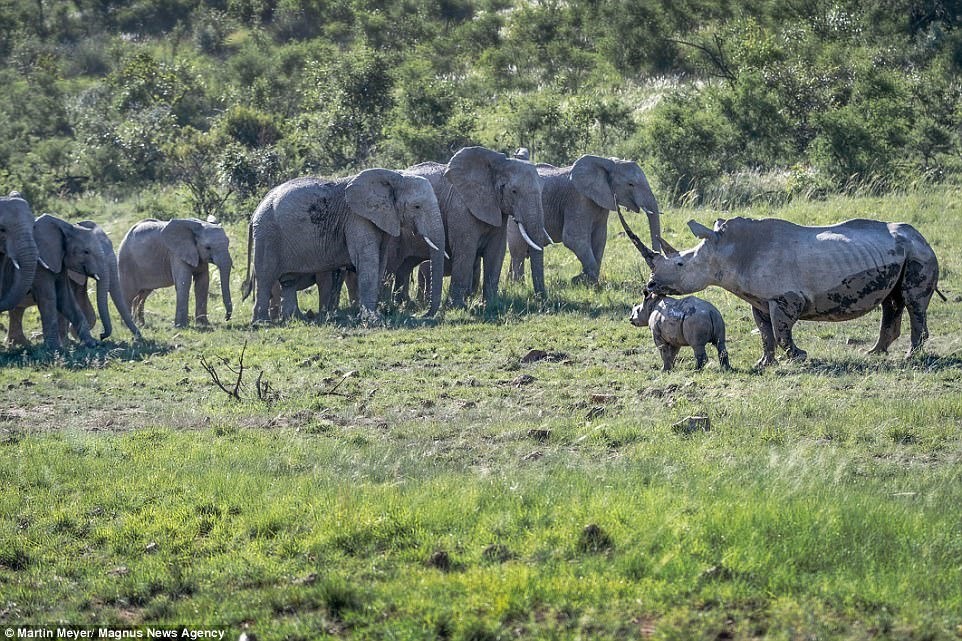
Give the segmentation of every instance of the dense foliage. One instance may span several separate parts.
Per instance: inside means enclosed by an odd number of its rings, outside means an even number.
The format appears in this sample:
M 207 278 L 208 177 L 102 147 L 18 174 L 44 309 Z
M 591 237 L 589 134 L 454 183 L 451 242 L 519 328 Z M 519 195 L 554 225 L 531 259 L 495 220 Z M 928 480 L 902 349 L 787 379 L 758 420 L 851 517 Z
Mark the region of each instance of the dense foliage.
M 426 160 L 444 161 L 461 145 L 477 143 L 504 150 L 527 145 L 539 161 L 566 163 L 585 152 L 634 157 L 649 171 L 663 198 L 732 203 L 761 196 L 775 199 L 862 187 L 885 190 L 919 180 L 941 180 L 960 172 L 962 101 L 962 5 L 948 0 L 856 0 L 742 3 L 719 0 L 572 0 L 438 0 L 391 2 L 377 0 L 6 0 L 0 3 L 0 123 L 0 190 L 19 189 L 42 208 L 54 198 L 91 190 L 121 197 L 155 186 L 177 185 L 197 214 L 243 212 L 276 181 L 303 173 L 339 174 L 374 165 L 398 168 Z

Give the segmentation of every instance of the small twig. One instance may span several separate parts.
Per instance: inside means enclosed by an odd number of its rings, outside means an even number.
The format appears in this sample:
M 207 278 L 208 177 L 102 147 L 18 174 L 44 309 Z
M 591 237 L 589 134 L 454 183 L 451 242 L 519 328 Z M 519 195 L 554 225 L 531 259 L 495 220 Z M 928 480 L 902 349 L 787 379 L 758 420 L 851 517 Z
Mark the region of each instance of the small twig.
M 355 370 L 351 370 L 343 375 L 341 379 L 329 389 L 325 391 L 320 392 L 321 395 L 334 395 L 346 397 L 349 397 L 350 395 L 342 393 L 336 392 L 337 388 L 349 378 L 358 372 Z

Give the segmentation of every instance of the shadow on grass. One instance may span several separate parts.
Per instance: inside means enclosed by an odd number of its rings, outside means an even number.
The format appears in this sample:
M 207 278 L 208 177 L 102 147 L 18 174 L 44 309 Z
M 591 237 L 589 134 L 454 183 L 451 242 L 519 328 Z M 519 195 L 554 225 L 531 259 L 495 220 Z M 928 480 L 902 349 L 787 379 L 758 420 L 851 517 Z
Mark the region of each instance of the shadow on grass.
M 105 367 L 112 361 L 141 361 L 155 355 L 165 354 L 173 350 L 170 345 L 148 340 L 132 343 L 117 343 L 110 341 L 103 342 L 94 347 L 87 347 L 77 344 L 71 344 L 59 350 L 47 349 L 41 344 L 23 348 L 0 351 L 0 368 L 42 367 L 60 367 L 68 369 L 99 369 Z
M 962 357 L 954 354 L 943 356 L 931 354 L 922 354 L 908 358 L 892 355 L 885 357 L 866 355 L 859 357 L 833 359 L 809 358 L 803 362 L 777 367 L 774 371 L 784 374 L 795 373 L 806 373 L 825 376 L 846 376 L 860 374 L 874 374 L 893 371 L 906 371 L 911 370 L 931 372 L 948 371 L 962 371 Z

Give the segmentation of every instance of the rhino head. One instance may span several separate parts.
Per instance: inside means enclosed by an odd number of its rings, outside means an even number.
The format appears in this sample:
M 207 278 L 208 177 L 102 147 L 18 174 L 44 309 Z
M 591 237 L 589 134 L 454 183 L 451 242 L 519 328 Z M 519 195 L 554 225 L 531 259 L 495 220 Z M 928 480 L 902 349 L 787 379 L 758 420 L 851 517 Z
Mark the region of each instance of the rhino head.
M 731 268 L 724 263 L 728 260 L 722 248 L 722 233 L 725 221 L 721 219 L 715 222 L 715 230 L 709 229 L 693 220 L 689 221 L 688 225 L 693 234 L 703 240 L 696 247 L 679 252 L 663 239 L 659 237 L 660 253 L 650 249 L 632 232 L 619 211 L 619 216 L 626 233 L 635 245 L 653 272 L 646 287 L 651 293 L 663 296 L 688 294 L 703 290 L 710 285 L 718 284 L 723 275 Z

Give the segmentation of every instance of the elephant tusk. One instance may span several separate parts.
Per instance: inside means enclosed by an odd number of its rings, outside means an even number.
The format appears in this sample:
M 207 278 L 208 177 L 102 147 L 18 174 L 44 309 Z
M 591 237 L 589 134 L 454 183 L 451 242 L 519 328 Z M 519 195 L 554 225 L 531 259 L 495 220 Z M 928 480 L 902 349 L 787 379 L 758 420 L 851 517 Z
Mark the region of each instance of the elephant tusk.
M 99 276 L 95 274 L 91 274 L 90 277 L 99 282 L 101 280 Z
M 555 243 L 545 228 L 543 228 L 543 232 L 548 241 L 548 244 L 553 244 Z
M 21 270 L 20 266 L 18 262 L 15 258 L 11 257 L 10 258 L 10 259 L 13 265 L 16 270 Z
M 43 259 L 38 257 L 38 261 L 41 265 L 43 267 L 49 271 L 53 271 L 50 267 Z
M 426 243 L 432 250 L 437 251 L 441 250 L 424 234 L 423 238 Z M 451 258 L 445 250 L 444 255 L 447 260 Z
M 518 227 L 521 234 L 524 239 L 534 250 L 540 252 L 544 249 L 540 247 L 530 238 L 523 224 L 519 221 L 517 221 Z

